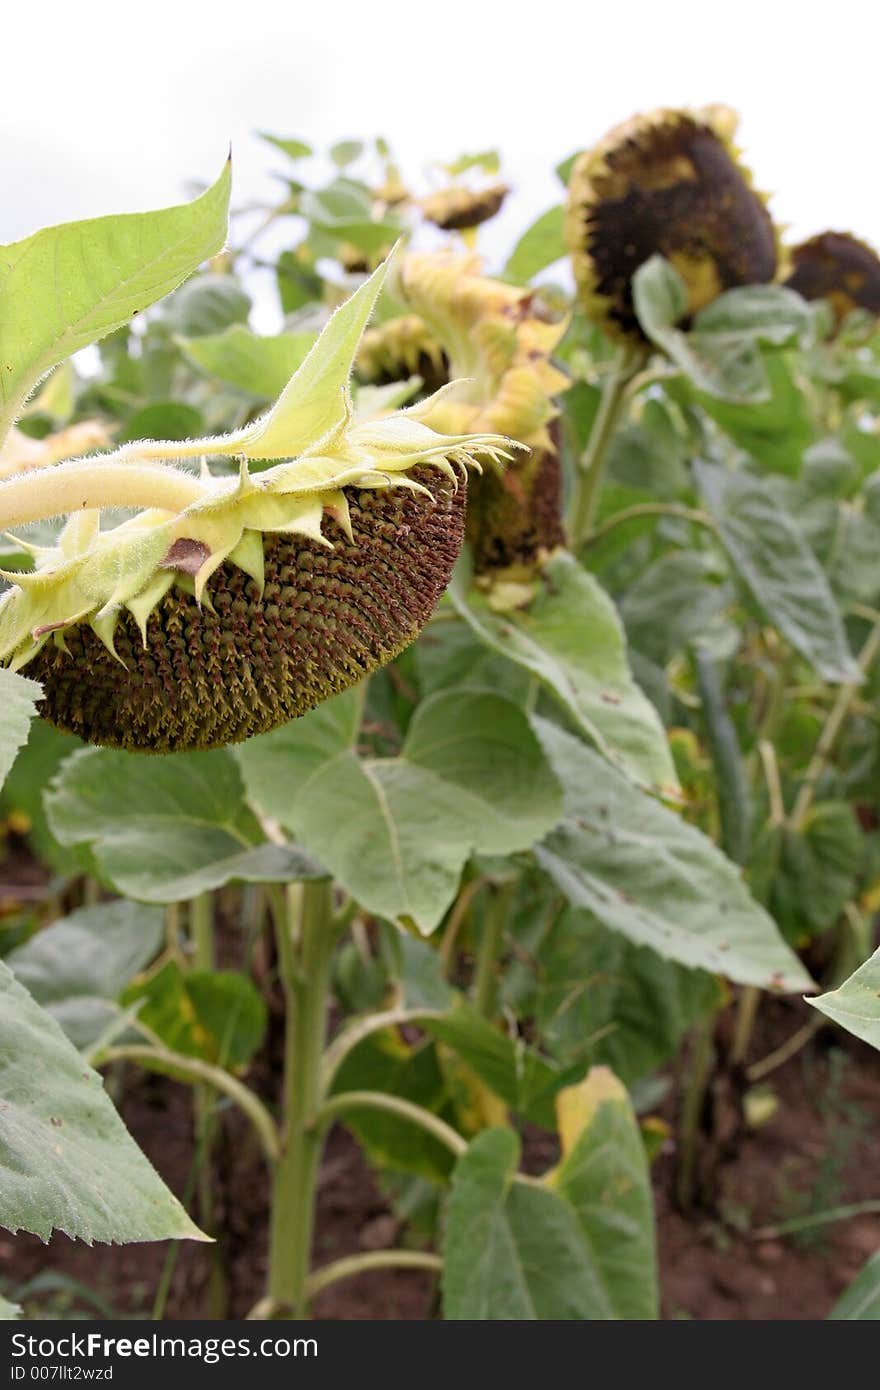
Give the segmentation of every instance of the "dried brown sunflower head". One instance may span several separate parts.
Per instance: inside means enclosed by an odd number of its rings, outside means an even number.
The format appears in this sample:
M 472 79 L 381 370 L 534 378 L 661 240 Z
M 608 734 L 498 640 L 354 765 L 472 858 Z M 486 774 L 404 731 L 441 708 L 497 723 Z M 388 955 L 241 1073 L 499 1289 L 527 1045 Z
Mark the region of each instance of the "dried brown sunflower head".
M 488 221 L 498 213 L 510 190 L 506 185 L 498 184 L 477 192 L 459 186 L 454 186 L 422 199 L 421 207 L 425 218 L 444 230 L 468 230 Z
M 632 119 L 612 130 L 598 145 L 577 157 L 570 180 L 565 230 L 580 298 L 587 313 L 613 336 L 626 341 L 645 341 L 632 306 L 632 277 L 639 267 L 656 253 L 666 257 L 683 277 L 689 293 L 688 313 L 692 315 L 727 288 L 752 283 L 766 283 L 775 278 L 778 240 L 763 197 L 756 191 L 732 141 L 737 118 L 728 108 L 710 107 L 697 111 L 662 109 Z
M 846 232 L 826 231 L 811 238 L 792 249 L 789 254 L 793 269 L 784 283 L 807 300 L 825 299 L 830 303 L 837 325 L 853 310 L 860 308 L 874 315 L 880 315 L 880 259 L 870 246 Z

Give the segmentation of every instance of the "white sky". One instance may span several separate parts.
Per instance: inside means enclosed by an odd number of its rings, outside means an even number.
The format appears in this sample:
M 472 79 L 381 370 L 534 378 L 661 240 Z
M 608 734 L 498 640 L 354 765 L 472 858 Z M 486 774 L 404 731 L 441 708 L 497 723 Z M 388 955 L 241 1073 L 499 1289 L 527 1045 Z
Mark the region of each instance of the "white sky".
M 772 211 L 797 237 L 831 226 L 854 231 L 879 246 L 877 63 L 880 50 L 880 6 L 847 0 L 824 5 L 775 0 L 650 0 L 500 3 L 496 0 L 288 0 L 283 4 L 254 0 L 197 5 L 184 0 L 52 0 L 4 9 L 0 95 L 0 243 L 54 221 L 180 202 L 189 180 L 214 178 L 233 141 L 235 203 L 278 189 L 268 172 L 284 163 L 251 134 L 259 128 L 325 146 L 339 137 L 384 134 L 398 153 L 405 173 L 417 178 L 430 162 L 497 145 L 515 193 L 482 246 L 499 258 L 533 217 L 560 198 L 553 165 L 633 112 L 657 106 L 724 101 L 741 111 L 740 139 L 759 186 L 773 192 Z

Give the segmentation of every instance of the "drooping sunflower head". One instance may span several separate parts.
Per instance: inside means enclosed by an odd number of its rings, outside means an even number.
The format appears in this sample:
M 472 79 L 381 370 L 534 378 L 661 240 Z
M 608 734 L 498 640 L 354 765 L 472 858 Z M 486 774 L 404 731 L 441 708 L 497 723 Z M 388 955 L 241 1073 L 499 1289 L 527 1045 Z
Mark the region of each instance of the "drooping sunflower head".
M 444 230 L 468 231 L 489 220 L 499 212 L 510 190 L 503 184 L 497 184 L 476 192 L 461 186 L 454 186 L 424 198 L 421 204 L 422 211 L 426 219 Z
M 415 375 L 421 376 L 426 391 L 433 392 L 449 382 L 449 366 L 447 357 L 441 344 L 418 315 L 408 314 L 367 330 L 361 342 L 356 363 L 358 375 L 368 384 L 382 386 Z
M 94 743 L 154 753 L 221 746 L 270 729 L 304 712 L 385 664 L 417 636 L 447 585 L 463 539 L 467 465 L 510 456 L 504 440 L 487 432 L 452 436 L 425 423 L 433 401 L 377 419 L 356 417 L 348 388 L 352 358 L 384 277 L 383 267 L 337 313 L 269 413 L 230 435 L 188 442 L 141 441 L 102 458 L 70 461 L 0 483 L 0 527 L 66 511 L 72 513 L 54 546 L 32 548 L 36 566 L 31 572 L 3 574 L 10 586 L 0 599 L 0 662 L 27 670 L 43 683 L 42 716 Z M 191 456 L 238 459 L 239 477 L 195 475 L 171 465 Z M 118 525 L 101 511 L 123 504 L 136 512 Z
M 824 299 L 830 303 L 837 325 L 853 310 L 859 308 L 880 317 L 880 259 L 871 247 L 848 233 L 826 231 L 794 247 L 789 253 L 793 268 L 784 284 L 808 300 Z
M 426 418 L 435 428 L 457 434 L 489 430 L 519 441 L 529 449 L 502 472 L 489 464 L 469 488 L 467 534 L 478 574 L 533 566 L 537 559 L 563 542 L 561 473 L 555 424 L 559 411 L 555 398 L 570 385 L 567 376 L 553 364 L 552 355 L 567 326 L 544 317 L 534 291 L 505 284 L 483 275 L 479 257 L 448 252 L 433 255 L 410 254 L 401 259 L 398 276 L 398 293 L 443 349 L 452 377 L 464 378 L 444 392 Z
M 632 306 L 632 277 L 639 267 L 656 253 L 670 261 L 685 281 L 689 296 L 688 313 L 692 315 L 726 289 L 752 283 L 767 283 L 775 277 L 778 240 L 763 197 L 757 193 L 732 141 L 737 119 L 728 108 L 711 107 L 696 111 L 663 109 L 632 119 L 612 130 L 598 145 L 578 156 L 571 174 L 565 229 L 580 299 L 586 312 L 613 336 L 624 341 L 645 341 Z

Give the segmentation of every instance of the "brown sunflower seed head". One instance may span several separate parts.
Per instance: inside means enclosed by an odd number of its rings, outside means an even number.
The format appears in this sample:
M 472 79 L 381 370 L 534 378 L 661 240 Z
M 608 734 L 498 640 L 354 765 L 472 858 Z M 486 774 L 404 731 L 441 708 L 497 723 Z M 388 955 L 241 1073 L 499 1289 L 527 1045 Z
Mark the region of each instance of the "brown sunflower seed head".
M 788 254 L 793 268 L 785 281 L 786 286 L 808 300 L 828 300 L 838 326 L 849 313 L 856 309 L 862 309 L 871 314 L 880 316 L 880 259 L 869 245 L 846 232 L 825 231 L 794 247 Z
M 772 281 L 777 265 L 777 236 L 763 196 L 757 192 L 732 140 L 737 118 L 727 107 L 710 107 L 697 111 L 663 109 L 634 118 L 615 128 L 595 147 L 579 156 L 571 173 L 565 230 L 583 310 L 612 336 L 625 342 L 645 342 L 633 308 L 632 279 L 639 266 L 658 253 L 670 261 L 685 281 L 689 293 L 688 314 L 692 315 L 729 287 Z
M 331 520 L 325 527 L 331 547 L 299 535 L 268 534 L 264 539 L 264 587 L 228 560 L 211 577 L 201 604 L 179 584 L 170 588 L 147 619 L 144 640 L 134 615 L 124 612 L 114 632 L 115 657 L 93 629 L 85 624 L 68 628 L 61 646 L 46 643 L 27 669 L 45 688 L 40 713 L 57 727 L 97 744 L 155 753 L 218 747 L 273 728 L 303 713 L 387 663 L 416 637 L 447 586 L 463 539 L 466 484 L 427 467 L 412 474 L 426 491 L 397 488 L 346 489 L 352 540 Z
M 423 199 L 421 205 L 425 218 L 442 229 L 464 231 L 475 227 L 489 220 L 499 212 L 510 190 L 506 185 L 498 184 L 477 192 L 462 187 L 451 187 Z

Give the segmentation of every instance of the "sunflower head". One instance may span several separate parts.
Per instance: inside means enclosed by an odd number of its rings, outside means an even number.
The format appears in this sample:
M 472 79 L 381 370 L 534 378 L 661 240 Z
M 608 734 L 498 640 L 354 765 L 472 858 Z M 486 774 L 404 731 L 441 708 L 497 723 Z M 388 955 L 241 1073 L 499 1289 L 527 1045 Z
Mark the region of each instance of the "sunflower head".
M 830 303 L 837 325 L 857 307 L 880 317 L 880 259 L 871 247 L 848 233 L 826 231 L 794 247 L 789 254 L 793 268 L 785 283 L 807 300 L 825 299 Z
M 41 715 L 91 742 L 153 753 L 219 746 L 265 731 L 306 711 L 387 662 L 415 638 L 444 591 L 463 538 L 467 466 L 510 457 L 505 441 L 493 433 L 445 435 L 426 423 L 435 401 L 373 419 L 357 416 L 348 386 L 352 360 L 385 276 L 384 266 L 339 309 L 272 409 L 229 435 L 190 441 L 139 441 L 102 457 L 68 461 L 0 481 L 0 526 L 71 513 L 55 544 L 29 547 L 36 563 L 29 573 L 0 572 L 10 585 L 0 598 L 0 663 L 30 670 L 44 685 Z M 239 477 L 212 475 L 205 460 L 211 456 L 239 461 Z M 204 458 L 201 476 L 170 465 L 194 457 Z M 120 523 L 113 508 L 137 509 Z
M 464 231 L 474 228 L 489 220 L 499 212 L 509 191 L 507 185 L 497 184 L 477 192 L 458 186 L 453 186 L 423 199 L 421 205 L 425 218 L 442 229 Z
M 503 472 L 489 464 L 469 487 L 467 534 L 478 574 L 532 566 L 539 557 L 563 543 L 561 470 L 559 464 L 556 396 L 570 384 L 567 377 L 551 362 L 552 355 L 566 328 L 565 322 L 547 322 L 532 290 L 511 286 L 483 275 L 478 256 L 447 253 L 431 255 L 411 254 L 401 259 L 398 292 L 443 349 L 452 376 L 465 378 L 444 391 L 426 418 L 433 427 L 456 434 L 489 431 L 520 441 L 532 452 L 516 457 Z
M 689 293 L 688 313 L 692 315 L 725 290 L 742 284 L 771 282 L 777 265 L 777 237 L 763 197 L 757 193 L 732 141 L 737 119 L 729 109 L 715 106 L 696 111 L 663 109 L 632 119 L 611 131 L 597 146 L 577 157 L 570 180 L 566 230 L 579 296 L 587 313 L 618 340 L 644 342 L 633 307 L 632 277 L 650 256 L 660 254 L 670 261 L 683 278 Z

